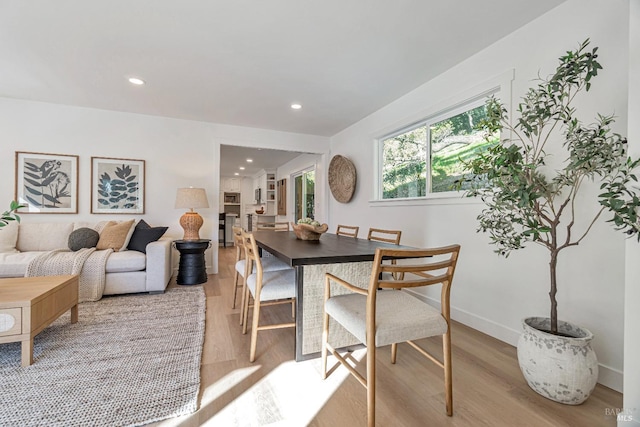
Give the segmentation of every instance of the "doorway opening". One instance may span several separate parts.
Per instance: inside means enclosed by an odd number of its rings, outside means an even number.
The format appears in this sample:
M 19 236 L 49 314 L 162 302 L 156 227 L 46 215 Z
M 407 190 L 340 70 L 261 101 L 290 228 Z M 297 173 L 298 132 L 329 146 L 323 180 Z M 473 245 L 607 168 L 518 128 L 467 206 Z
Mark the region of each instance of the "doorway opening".
M 303 218 L 315 219 L 315 168 L 310 168 L 292 176 L 294 184 L 294 206 L 295 222 Z

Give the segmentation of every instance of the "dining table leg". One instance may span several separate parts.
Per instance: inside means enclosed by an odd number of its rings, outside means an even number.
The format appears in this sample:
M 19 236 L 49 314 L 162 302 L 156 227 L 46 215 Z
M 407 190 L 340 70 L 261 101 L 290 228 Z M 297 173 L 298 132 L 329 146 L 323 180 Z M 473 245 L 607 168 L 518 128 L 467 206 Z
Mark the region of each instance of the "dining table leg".
M 320 357 L 322 342 L 322 322 L 324 310 L 324 297 L 325 273 L 331 273 L 359 287 L 367 289 L 372 268 L 372 261 L 295 266 L 296 278 L 296 361 L 300 361 Z M 330 329 L 330 342 L 334 348 L 346 348 L 360 344 L 359 340 L 338 324 L 331 320 Z M 331 292 L 333 296 L 350 292 L 343 287 L 332 284 Z

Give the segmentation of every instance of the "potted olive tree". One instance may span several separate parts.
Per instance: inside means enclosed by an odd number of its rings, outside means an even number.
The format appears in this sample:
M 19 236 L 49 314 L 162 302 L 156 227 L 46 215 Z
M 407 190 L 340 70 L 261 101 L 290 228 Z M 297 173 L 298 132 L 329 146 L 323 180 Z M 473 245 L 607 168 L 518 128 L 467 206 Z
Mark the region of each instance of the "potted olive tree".
M 597 359 L 590 345 L 592 335 L 588 330 L 558 319 L 556 294 L 558 253 L 582 242 L 602 214 L 611 215 L 609 221 L 617 230 L 640 239 L 638 213 L 640 201 L 634 170 L 640 162 L 627 156 L 626 138 L 611 131 L 612 116 L 599 115 L 594 123 L 585 125 L 577 118 L 573 102 L 578 94 L 589 91 L 593 79 L 602 67 L 597 60 L 597 48 L 589 49 L 587 40 L 576 49 L 559 58 L 559 64 L 554 74 L 546 78 L 540 78 L 537 85 L 528 90 L 511 118 L 502 103 L 493 96 L 486 102 L 487 117 L 480 125 L 489 135 L 501 130 L 502 140 L 467 164 L 469 172 L 460 183 L 471 185 L 465 196 L 482 198 L 486 206 L 478 217 L 479 223 L 478 231 L 487 232 L 499 255 L 508 256 L 511 251 L 522 249 L 528 241 L 542 246 L 549 251 L 549 278 L 550 316 L 523 319 L 524 332 L 518 343 L 518 356 L 520 367 L 530 387 L 544 396 L 556 401 L 571 404 L 579 404 L 588 398 L 596 384 L 598 371 Z M 586 221 L 575 221 L 582 212 L 575 207 L 578 196 L 591 180 L 600 184 L 600 193 L 597 198 L 600 205 Z M 560 146 L 560 141 L 567 154 L 561 168 L 548 166 L 549 156 L 546 150 L 551 144 Z

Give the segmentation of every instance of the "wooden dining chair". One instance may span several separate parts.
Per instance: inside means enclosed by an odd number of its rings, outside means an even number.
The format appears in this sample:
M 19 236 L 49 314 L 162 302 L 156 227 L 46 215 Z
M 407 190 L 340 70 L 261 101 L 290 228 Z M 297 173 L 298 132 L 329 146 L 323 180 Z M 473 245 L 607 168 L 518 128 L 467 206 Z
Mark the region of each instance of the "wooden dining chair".
M 289 231 L 289 223 L 287 222 L 273 222 L 269 223 L 258 223 L 257 226 L 257 230 L 266 231 Z
M 242 236 L 244 240 L 246 265 L 245 270 L 247 274 L 244 298 L 243 323 L 243 334 L 246 334 L 247 328 L 248 312 L 251 307 L 249 303 L 250 297 L 253 297 L 253 304 L 250 356 L 250 363 L 255 361 L 257 342 L 257 332 L 267 330 L 291 327 L 295 328 L 295 322 L 280 323 L 276 324 L 260 325 L 260 313 L 263 306 L 287 303 L 294 306 L 296 289 L 295 273 L 293 269 L 273 271 L 265 271 L 263 267 L 263 259 L 259 256 L 257 244 L 252 233 L 243 232 Z M 255 267 L 255 273 L 249 274 L 248 273 Z
M 379 241 L 399 245 L 402 231 L 400 230 L 389 230 L 374 228 L 370 228 L 368 232 L 367 240 Z
M 369 228 L 367 239 L 373 241 L 377 241 L 399 245 L 401 237 L 401 230 L 390 230 L 374 228 Z M 401 273 L 395 273 L 391 274 L 387 273 L 383 273 L 384 279 L 391 277 L 395 279 L 401 278 Z M 396 261 L 395 260 L 391 260 L 390 263 L 395 265 Z
M 289 224 L 289 222 L 275 222 L 274 227 L 274 231 L 290 231 Z
M 323 378 L 327 377 L 327 357 L 329 351 L 367 389 L 367 414 L 369 427 L 375 426 L 375 368 L 376 348 L 391 345 L 391 363 L 395 365 L 398 343 L 405 342 L 444 370 L 445 398 L 447 416 L 453 414 L 450 311 L 450 291 L 460 248 L 459 244 L 433 249 L 376 249 L 372 271 L 367 289 L 357 287 L 329 273 L 325 274 L 325 286 L 322 349 L 322 366 Z M 367 346 L 366 378 L 346 360 L 350 356 L 341 356 L 329 343 L 329 321 L 331 317 Z M 397 289 L 436 285 L 441 283 L 441 305 L 440 311 L 407 292 Z M 414 340 L 441 335 L 443 344 L 443 358 L 442 362 L 416 344 Z M 351 293 L 331 296 L 331 284 L 336 284 L 348 289 Z M 402 280 L 384 280 L 382 272 L 402 276 Z M 382 263 L 386 256 L 405 261 L 395 264 Z
M 245 249 L 244 240 L 242 236 L 242 228 L 237 226 L 232 227 L 234 240 L 234 244 L 236 248 L 236 256 L 234 276 L 234 293 L 233 297 L 232 308 L 236 308 L 236 301 L 238 288 L 244 289 L 241 293 L 242 302 L 240 306 L 241 308 L 240 325 L 243 321 L 244 295 L 245 278 L 247 274 L 246 269 Z M 291 269 L 293 268 L 286 263 L 273 256 L 266 257 L 261 260 L 264 271 L 274 271 Z M 253 269 L 252 273 L 256 272 L 255 265 L 251 268 Z
M 345 236 L 357 238 L 358 233 L 359 231 L 359 227 L 355 226 L 343 225 L 338 225 L 336 231 L 336 235 L 340 235 Z
M 233 297 L 232 308 L 235 308 L 236 306 L 237 291 L 240 286 L 241 289 L 244 285 L 245 270 L 244 253 L 244 245 L 242 237 L 242 228 L 237 226 L 232 226 L 232 232 L 234 240 L 234 245 L 236 249 L 236 255 L 234 267 L 234 292 Z M 242 283 L 240 283 L 240 278 L 242 278 Z

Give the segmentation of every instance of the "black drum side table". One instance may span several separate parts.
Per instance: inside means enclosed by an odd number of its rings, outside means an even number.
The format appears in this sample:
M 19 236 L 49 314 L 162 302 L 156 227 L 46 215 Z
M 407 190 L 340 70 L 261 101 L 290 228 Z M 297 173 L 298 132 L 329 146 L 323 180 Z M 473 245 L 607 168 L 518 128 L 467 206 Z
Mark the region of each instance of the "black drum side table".
M 200 239 L 198 240 L 174 240 L 174 246 L 180 253 L 179 268 L 177 278 L 177 284 L 182 285 L 195 285 L 207 282 L 207 276 L 204 252 L 211 246 L 209 239 Z

